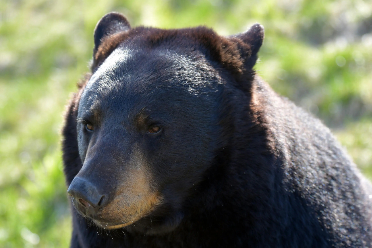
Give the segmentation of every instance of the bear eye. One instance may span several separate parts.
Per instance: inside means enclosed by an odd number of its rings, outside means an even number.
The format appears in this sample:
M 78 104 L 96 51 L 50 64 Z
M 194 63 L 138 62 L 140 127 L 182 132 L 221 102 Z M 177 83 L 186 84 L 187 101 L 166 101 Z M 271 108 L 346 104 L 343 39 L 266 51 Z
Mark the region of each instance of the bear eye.
M 154 125 L 152 127 L 151 125 L 147 131 L 148 133 L 155 134 L 161 132 L 162 128 L 160 126 Z
M 93 124 L 89 123 L 85 123 L 85 129 L 89 132 L 93 132 L 94 131 L 94 127 Z

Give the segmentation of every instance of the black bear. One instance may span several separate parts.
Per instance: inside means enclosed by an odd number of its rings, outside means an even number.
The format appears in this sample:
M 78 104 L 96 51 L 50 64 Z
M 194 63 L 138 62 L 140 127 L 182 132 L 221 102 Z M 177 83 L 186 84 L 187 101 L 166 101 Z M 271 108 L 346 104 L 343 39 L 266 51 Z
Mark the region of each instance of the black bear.
M 64 171 L 72 204 L 73 224 L 71 247 L 302 247 L 372 247 L 372 187 L 357 169 L 327 128 L 319 121 L 286 99 L 276 94 L 253 70 L 264 36 L 263 26 L 255 24 L 245 33 L 227 37 L 218 36 L 213 30 L 203 27 L 169 30 L 141 27 L 131 28 L 125 17 L 117 13 L 109 13 L 100 20 L 95 29 L 92 71 L 82 83 L 68 106 L 63 134 L 63 149 Z

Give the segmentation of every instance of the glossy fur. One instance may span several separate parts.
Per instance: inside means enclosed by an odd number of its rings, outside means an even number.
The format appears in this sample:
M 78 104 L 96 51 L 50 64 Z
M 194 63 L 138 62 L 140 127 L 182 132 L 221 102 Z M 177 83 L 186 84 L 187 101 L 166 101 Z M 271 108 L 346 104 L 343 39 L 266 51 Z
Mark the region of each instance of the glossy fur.
M 80 85 L 78 92 L 74 94 L 67 109 L 65 125 L 63 129 L 63 150 L 64 170 L 72 201 L 73 227 L 71 247 L 326 247 L 372 247 L 372 186 L 360 173 L 330 132 L 321 122 L 276 93 L 254 73 L 253 67 L 263 40 L 263 27 L 255 24 L 246 33 L 224 38 L 204 27 L 175 30 L 165 30 L 141 27 L 131 28 L 127 20 L 118 13 L 109 13 L 99 22 L 95 31 L 92 71 Z M 86 130 L 88 122 L 94 128 Z

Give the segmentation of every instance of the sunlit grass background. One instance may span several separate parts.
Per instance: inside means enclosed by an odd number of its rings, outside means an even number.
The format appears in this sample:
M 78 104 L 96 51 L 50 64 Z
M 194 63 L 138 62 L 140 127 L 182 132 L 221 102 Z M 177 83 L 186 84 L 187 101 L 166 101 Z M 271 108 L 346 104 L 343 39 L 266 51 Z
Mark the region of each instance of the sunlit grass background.
M 0 247 L 67 247 L 70 239 L 71 223 L 62 168 L 60 145 L 60 132 L 66 103 L 77 82 L 87 70 L 93 47 L 92 35 L 96 23 L 106 12 L 115 11 L 124 13 L 133 25 L 148 25 L 166 28 L 176 28 L 201 25 L 207 25 L 225 36 L 246 31 L 251 24 L 258 22 L 264 25 L 266 37 L 260 53 L 260 60 L 256 67 L 258 73 L 278 91 L 323 120 L 333 130 L 359 167 L 368 177 L 372 178 L 372 2 L 368 0 L 277 0 L 195 0 L 191 1 L 177 0 L 118 1 L 114 0 L 91 1 L 85 0 L 32 0 L 16 0 L 12 1 L 0 1 L 0 220 Z

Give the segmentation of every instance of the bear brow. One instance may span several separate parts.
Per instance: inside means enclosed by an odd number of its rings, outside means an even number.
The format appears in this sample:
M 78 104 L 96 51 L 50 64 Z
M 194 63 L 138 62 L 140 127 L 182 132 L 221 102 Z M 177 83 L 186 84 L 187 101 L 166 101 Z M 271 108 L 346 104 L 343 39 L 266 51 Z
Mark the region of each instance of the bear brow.
M 134 117 L 134 122 L 138 125 L 144 125 L 144 124 L 149 122 L 150 118 L 151 120 L 149 113 L 147 112 L 149 111 L 145 109 L 147 108 L 142 108 Z
M 102 114 L 101 110 L 96 106 L 99 104 L 94 104 L 94 105 L 89 107 L 89 108 L 85 110 L 81 117 L 79 117 L 77 118 L 77 122 L 80 123 L 88 121 L 94 123 L 98 123 L 100 122 L 102 118 Z

